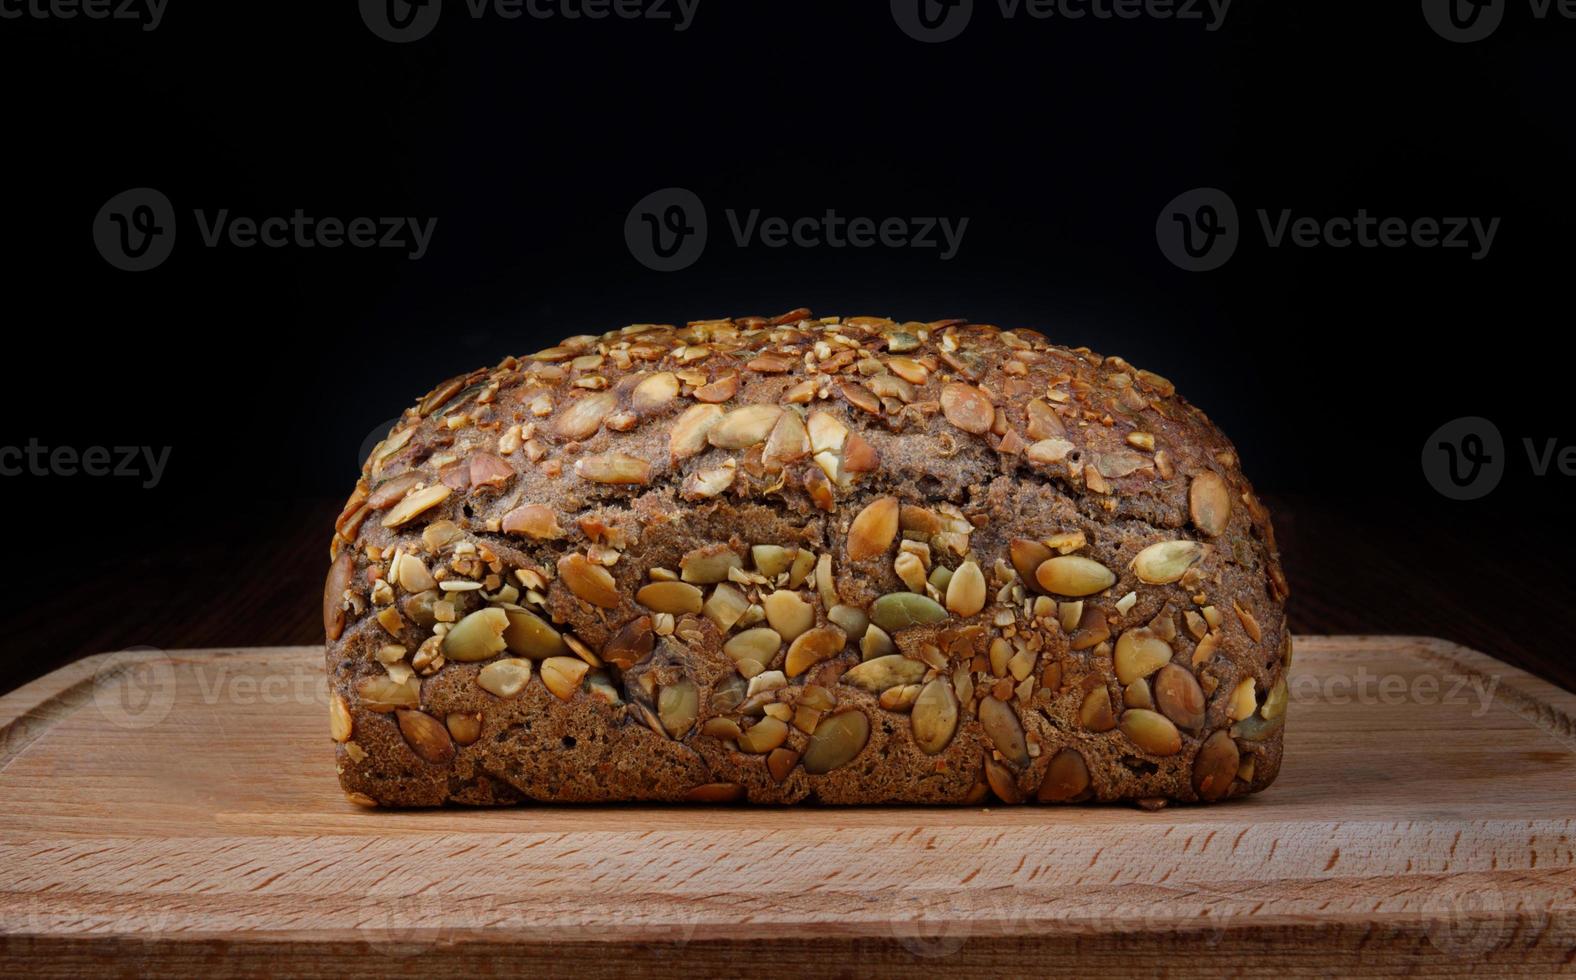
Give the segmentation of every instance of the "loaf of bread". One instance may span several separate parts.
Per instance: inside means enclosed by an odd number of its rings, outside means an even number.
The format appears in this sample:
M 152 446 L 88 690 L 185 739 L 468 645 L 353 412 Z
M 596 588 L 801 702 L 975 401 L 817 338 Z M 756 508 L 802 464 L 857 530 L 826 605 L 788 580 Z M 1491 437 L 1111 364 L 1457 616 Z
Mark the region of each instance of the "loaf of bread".
M 877 317 L 819 318 L 798 309 L 783 316 L 628 326 L 444 381 L 409 410 L 371 454 L 336 526 L 324 598 L 331 725 L 341 783 L 352 802 L 372 806 L 616 801 L 934 803 L 1221 800 L 1266 788 L 1279 769 L 1291 644 L 1283 609 L 1287 592 L 1268 515 L 1242 474 L 1232 444 L 1164 378 L 1112 357 L 1052 345 L 1041 333 L 958 321 L 902 322 Z

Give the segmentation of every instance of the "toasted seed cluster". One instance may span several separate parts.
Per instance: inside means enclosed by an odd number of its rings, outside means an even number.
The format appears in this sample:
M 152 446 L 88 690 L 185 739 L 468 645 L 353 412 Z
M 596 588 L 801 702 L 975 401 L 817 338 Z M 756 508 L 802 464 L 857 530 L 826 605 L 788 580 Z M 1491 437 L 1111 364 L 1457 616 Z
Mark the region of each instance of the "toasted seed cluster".
M 1114 358 L 1052 345 L 1039 333 L 957 321 L 901 322 L 879 317 L 817 318 L 799 309 L 786 315 L 623 327 L 448 380 L 419 401 L 375 449 L 335 526 L 324 598 L 332 739 L 344 790 L 363 806 L 626 800 L 717 802 L 936 803 L 1215 800 L 1264 789 L 1278 772 L 1291 646 L 1283 609 L 1287 593 L 1270 523 L 1225 437 L 1163 378 Z

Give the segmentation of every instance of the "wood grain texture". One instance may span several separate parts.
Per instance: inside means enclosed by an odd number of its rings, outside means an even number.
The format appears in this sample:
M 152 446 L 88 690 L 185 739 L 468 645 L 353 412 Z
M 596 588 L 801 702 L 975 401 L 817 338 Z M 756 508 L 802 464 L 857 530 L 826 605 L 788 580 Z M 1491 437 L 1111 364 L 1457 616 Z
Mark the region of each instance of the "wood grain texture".
M 582 976 L 783 974 L 812 969 L 829 976 L 913 976 L 917 970 L 964 970 L 984 977 L 1033 975 L 1320 976 L 1375 972 L 1445 975 L 1576 972 L 1576 697 L 1490 658 L 1434 639 L 1300 638 L 1282 776 L 1268 792 L 1230 804 L 1146 812 L 1123 807 L 855 808 L 534 807 L 481 811 L 377 812 L 346 804 L 334 780 L 318 647 L 107 655 L 78 662 L 0 698 L 0 972 L 49 975 L 90 973 L 418 975 L 452 971 Z

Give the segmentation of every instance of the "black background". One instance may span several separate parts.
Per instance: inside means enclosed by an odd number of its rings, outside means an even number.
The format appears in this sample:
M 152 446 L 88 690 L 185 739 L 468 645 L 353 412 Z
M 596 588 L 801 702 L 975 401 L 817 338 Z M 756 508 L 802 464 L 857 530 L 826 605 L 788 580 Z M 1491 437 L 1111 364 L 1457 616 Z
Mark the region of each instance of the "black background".
M 367 435 L 442 378 L 579 332 L 793 308 L 1030 326 L 1167 375 L 1231 434 L 1282 528 L 1299 631 L 1435 633 L 1470 643 L 1571 685 L 1571 478 L 1531 476 L 1521 438 L 1576 440 L 1569 394 L 1574 24 L 1512 3 L 1497 34 L 1477 44 L 1450 44 L 1430 31 L 1417 4 L 1234 3 L 1220 31 L 1178 20 L 1005 20 L 993 0 L 981 0 L 960 39 L 922 45 L 898 30 L 885 1 L 702 2 L 686 32 L 657 21 L 471 18 L 452 0 L 431 36 L 403 46 L 374 37 L 351 4 L 265 5 L 171 2 L 158 29 L 80 19 L 0 20 L 8 186 L 3 241 L 8 365 L 1 444 L 172 446 L 163 483 L 53 476 L 3 477 L 10 556 L 3 585 L 16 610 L 0 661 L 0 691 L 80 655 L 123 647 L 314 642 L 330 521 L 353 482 Z M 437 217 L 431 251 L 418 262 L 389 250 L 202 247 L 192 209 L 245 215 Z M 1315 216 L 1500 217 L 1492 252 L 1477 262 L 1463 250 L 1266 248 L 1256 209 Z M 830 208 L 844 216 L 968 218 L 960 254 L 943 262 L 935 249 L 735 247 L 724 212 L 816 217 Z M 1512 455 L 1504 483 L 1481 502 L 1446 502 L 1423 479 L 1418 456 L 1431 430 L 1464 414 L 1494 419 Z M 1188 274 L 1169 264 L 1155 244 L 1155 218 L 1174 195 L 1201 185 L 1226 189 L 1243 214 L 1243 244 L 1221 270 Z M 138 185 L 164 191 L 181 217 L 174 255 L 157 270 L 118 272 L 96 252 L 89 226 L 107 198 Z M 694 190 L 710 213 L 710 245 L 692 268 L 662 275 L 637 263 L 624 243 L 624 217 L 644 194 L 673 185 Z

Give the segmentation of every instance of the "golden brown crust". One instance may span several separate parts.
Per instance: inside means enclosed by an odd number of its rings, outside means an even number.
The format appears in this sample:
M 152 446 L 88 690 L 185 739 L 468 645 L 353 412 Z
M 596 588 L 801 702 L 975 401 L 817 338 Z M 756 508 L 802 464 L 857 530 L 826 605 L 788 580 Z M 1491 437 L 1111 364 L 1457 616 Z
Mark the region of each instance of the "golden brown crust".
M 1212 800 L 1263 789 L 1278 771 L 1290 645 L 1283 609 L 1286 592 L 1270 523 L 1225 437 L 1163 378 L 1111 357 L 1053 346 L 1039 333 L 952 321 L 905 323 L 871 317 L 813 319 L 803 309 L 783 316 L 627 327 L 446 381 L 418 403 L 373 452 L 336 527 L 324 605 L 339 771 L 345 791 L 388 805 L 623 800 L 902 802 Z

